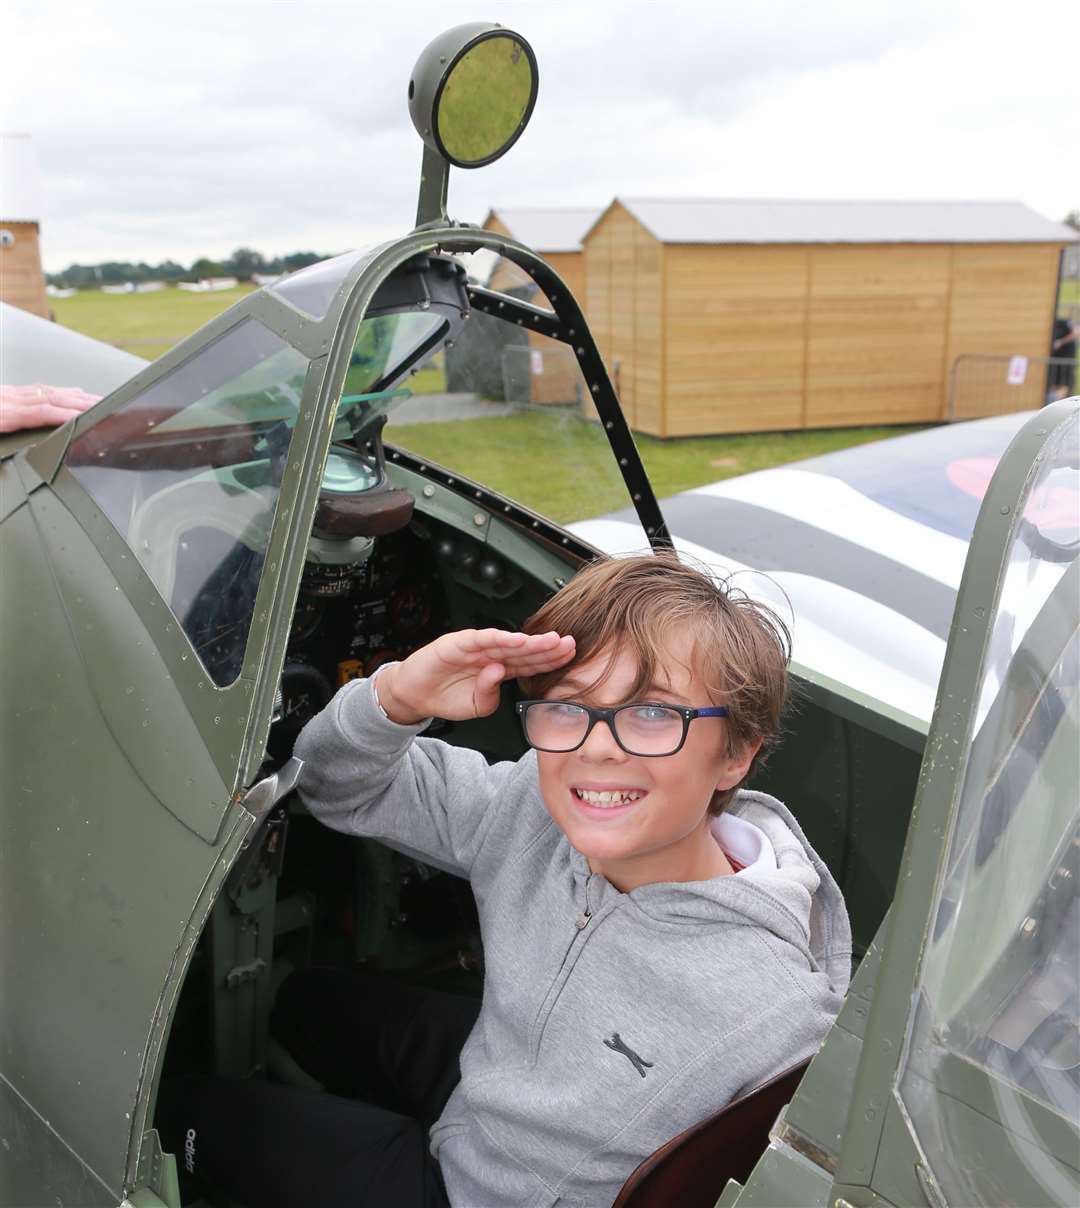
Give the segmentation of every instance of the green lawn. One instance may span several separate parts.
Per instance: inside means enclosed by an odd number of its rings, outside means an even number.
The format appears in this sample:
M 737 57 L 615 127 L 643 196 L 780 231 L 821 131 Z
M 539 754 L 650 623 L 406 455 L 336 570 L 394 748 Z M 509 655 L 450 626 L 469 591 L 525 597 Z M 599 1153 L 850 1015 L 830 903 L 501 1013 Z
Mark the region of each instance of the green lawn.
M 617 475 L 617 468 L 602 430 L 596 425 L 561 412 L 538 410 L 518 415 L 444 423 L 393 425 L 386 430 L 386 440 L 473 478 L 564 524 L 627 506 L 630 501 Z M 664 496 L 705 483 L 915 430 L 910 427 L 872 427 L 679 439 L 666 441 L 639 435 L 635 440 L 657 495 Z
M 148 360 L 156 359 L 180 340 L 201 327 L 251 291 L 251 286 L 241 286 L 234 289 L 217 292 L 182 291 L 172 286 L 155 293 L 114 295 L 86 289 L 69 298 L 51 298 L 50 303 L 58 323 L 94 338 L 122 348 Z M 443 358 L 440 352 L 432 361 L 408 381 L 409 388 L 417 395 L 445 390 Z
M 50 303 L 59 323 L 89 336 L 120 347 L 149 360 L 155 359 L 179 341 L 199 328 L 251 291 L 251 286 L 242 286 L 219 292 L 189 292 L 170 287 L 156 293 L 111 295 L 95 290 L 84 290 L 69 298 L 51 298 Z

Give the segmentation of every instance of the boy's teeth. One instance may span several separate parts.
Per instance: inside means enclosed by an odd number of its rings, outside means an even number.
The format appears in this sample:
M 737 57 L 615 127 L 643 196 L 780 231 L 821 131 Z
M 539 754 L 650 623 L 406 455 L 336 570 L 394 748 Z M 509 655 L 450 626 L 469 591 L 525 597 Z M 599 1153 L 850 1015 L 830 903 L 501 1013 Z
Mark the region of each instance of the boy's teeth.
M 574 789 L 576 795 L 586 803 L 593 806 L 606 807 L 627 804 L 638 800 L 643 794 L 639 791 L 595 791 L 580 789 Z

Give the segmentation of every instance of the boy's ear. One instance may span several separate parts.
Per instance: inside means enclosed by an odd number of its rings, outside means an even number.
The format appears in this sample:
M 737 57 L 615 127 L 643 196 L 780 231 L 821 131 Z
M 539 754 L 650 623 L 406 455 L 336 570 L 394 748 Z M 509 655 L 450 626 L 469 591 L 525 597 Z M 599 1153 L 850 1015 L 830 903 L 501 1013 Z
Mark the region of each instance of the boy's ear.
M 738 785 L 746 776 L 753 760 L 762 744 L 763 739 L 759 738 L 746 744 L 725 762 L 725 766 L 716 784 L 717 790 L 726 790 Z

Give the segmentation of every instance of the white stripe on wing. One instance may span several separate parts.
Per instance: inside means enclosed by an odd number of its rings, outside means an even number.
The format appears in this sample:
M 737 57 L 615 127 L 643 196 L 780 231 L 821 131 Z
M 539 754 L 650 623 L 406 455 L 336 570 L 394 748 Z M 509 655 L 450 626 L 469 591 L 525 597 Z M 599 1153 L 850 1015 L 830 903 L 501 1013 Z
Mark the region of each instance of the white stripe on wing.
M 925 723 L 931 718 L 946 642 L 908 617 L 879 602 L 847 588 L 810 575 L 780 571 L 761 573 L 699 544 L 676 537 L 676 548 L 711 566 L 717 573 L 735 575 L 735 585 L 775 609 L 790 627 L 793 641 L 793 661 L 816 675 L 830 678 Z M 640 525 L 607 519 L 571 523 L 569 530 L 613 557 L 648 550 Z
M 860 493 L 846 483 L 824 474 L 777 467 L 691 489 L 687 494 L 734 499 L 812 525 L 828 533 L 886 556 L 946 585 L 958 590 L 967 551 L 967 542 L 905 517 Z

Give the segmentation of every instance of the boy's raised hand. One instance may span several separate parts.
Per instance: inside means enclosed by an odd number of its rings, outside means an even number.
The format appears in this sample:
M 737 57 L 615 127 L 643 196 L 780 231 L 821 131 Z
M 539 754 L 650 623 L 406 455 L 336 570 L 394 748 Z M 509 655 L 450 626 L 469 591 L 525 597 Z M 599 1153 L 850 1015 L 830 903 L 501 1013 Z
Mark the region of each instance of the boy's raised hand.
M 456 721 L 492 714 L 499 704 L 499 686 L 504 680 L 551 671 L 571 661 L 575 651 L 574 638 L 551 632 L 534 636 L 493 629 L 449 632 L 415 652 L 401 663 L 393 664 L 379 675 L 376 689 L 380 704 L 390 719 L 401 724 L 414 724 L 432 715 Z

